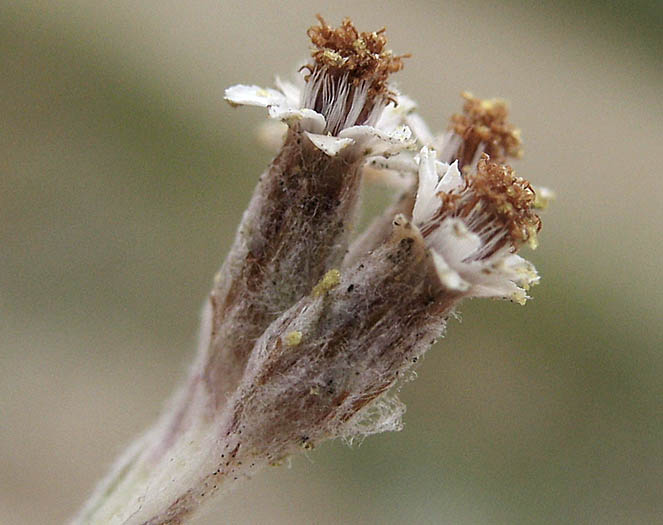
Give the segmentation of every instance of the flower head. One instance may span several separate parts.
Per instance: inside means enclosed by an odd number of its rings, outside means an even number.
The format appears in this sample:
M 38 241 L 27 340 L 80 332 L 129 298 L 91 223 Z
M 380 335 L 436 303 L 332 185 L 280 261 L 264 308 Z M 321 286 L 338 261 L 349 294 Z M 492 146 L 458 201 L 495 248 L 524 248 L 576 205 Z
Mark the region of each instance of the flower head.
M 388 81 L 389 75 L 403 69 L 403 56 L 396 56 L 386 48 L 387 41 L 384 35 L 384 29 L 374 32 L 358 32 L 351 20 L 346 17 L 339 28 L 333 28 L 318 14 L 319 25 L 309 28 L 308 34 L 313 44 L 312 58 L 313 62 L 302 67 L 310 72 L 306 77 L 307 85 L 304 94 L 304 105 L 315 110 L 324 115 L 327 120 L 326 131 L 334 135 L 346 128 L 357 125 L 374 125 L 379 119 L 382 111 L 390 100 L 396 102 L 396 93 L 389 88 Z
M 522 158 L 521 130 L 508 121 L 509 112 L 507 102 L 501 99 L 480 99 L 467 92 L 461 94 L 465 101 L 461 112 L 451 116 L 447 132 L 434 136 L 424 121 L 415 113 L 408 116 L 407 121 L 421 145 L 434 147 L 439 153 L 440 160 L 449 163 L 458 159 L 458 165 L 461 170 L 474 168 L 484 152 L 494 161 L 502 163 L 510 158 Z
M 523 304 L 527 297 L 525 293 L 529 286 L 538 282 L 538 275 L 532 264 L 515 254 L 524 243 L 536 248 L 536 237 L 541 225 L 540 219 L 534 212 L 536 196 L 531 186 L 525 179 L 517 177 L 510 166 L 494 162 L 484 153 L 474 172 L 461 175 L 457 161 L 450 165 L 436 160 L 435 151 L 424 146 L 420 154 L 419 181 L 417 195 L 413 211 L 413 221 L 419 229 L 433 255 L 440 279 L 448 288 L 473 296 L 508 298 Z
M 388 84 L 389 75 L 402 69 L 404 56 L 395 56 L 386 46 L 384 30 L 373 32 L 358 32 L 350 20 L 346 18 L 338 29 L 330 26 L 318 15 L 319 25 L 309 28 L 308 35 L 313 45 L 312 62 L 303 66 L 296 84 L 276 78 L 277 89 L 263 88 L 252 85 L 238 85 L 228 88 L 225 93 L 226 100 L 233 105 L 254 105 L 268 108 L 270 118 L 285 122 L 289 127 L 300 129 L 315 146 L 330 157 L 343 153 L 350 156 L 389 156 L 412 147 L 411 132 L 396 115 L 403 114 L 394 110 L 401 100 L 398 92 Z M 382 118 L 388 106 L 387 118 Z
M 508 115 L 508 107 L 505 101 L 500 99 L 478 99 L 468 92 L 463 92 L 462 96 L 465 100 L 462 114 L 455 114 L 451 117 L 449 131 L 462 140 L 456 154 L 461 167 L 472 165 L 484 152 L 497 162 L 503 162 L 509 157 L 518 158 L 522 156 L 522 143 L 520 130 L 507 121 Z

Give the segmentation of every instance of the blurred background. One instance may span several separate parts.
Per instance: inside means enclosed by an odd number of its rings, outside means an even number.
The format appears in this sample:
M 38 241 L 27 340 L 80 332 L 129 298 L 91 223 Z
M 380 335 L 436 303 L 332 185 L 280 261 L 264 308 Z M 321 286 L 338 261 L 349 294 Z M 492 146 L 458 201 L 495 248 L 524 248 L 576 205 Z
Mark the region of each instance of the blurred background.
M 451 321 L 447 336 L 430 351 L 400 395 L 408 406 L 403 432 L 370 437 L 358 448 L 330 442 L 284 467 L 266 471 L 211 507 L 196 523 L 370 524 L 663 523 L 663 276 L 661 144 L 663 137 L 663 4 L 659 1 L 524 2 L 450 1 L 373 2 L 353 0 L 295 2 L 147 1 L 24 0 L 0 5 L 0 524 L 61 523 L 76 510 L 119 451 L 154 419 L 193 356 L 198 313 L 258 177 L 271 158 L 256 142 L 255 128 L 266 118 L 263 109 L 232 109 L 222 100 L 223 88 L 236 83 L 270 85 L 275 72 L 287 77 L 308 55 L 305 31 L 318 11 L 334 24 L 349 14 L 363 31 L 387 26 L 392 49 L 413 54 L 397 81 L 402 91 L 420 102 L 421 111 L 433 128 L 444 129 L 449 115 L 460 108 L 462 89 L 482 97 L 503 96 L 511 101 L 513 121 L 523 128 L 526 156 L 515 168 L 535 184 L 553 187 L 559 197 L 545 217 L 539 251 L 524 254 L 535 262 L 543 278 L 528 306 L 477 300 L 461 305 L 462 322 Z M 368 187 L 367 204 L 376 208 L 373 190 Z

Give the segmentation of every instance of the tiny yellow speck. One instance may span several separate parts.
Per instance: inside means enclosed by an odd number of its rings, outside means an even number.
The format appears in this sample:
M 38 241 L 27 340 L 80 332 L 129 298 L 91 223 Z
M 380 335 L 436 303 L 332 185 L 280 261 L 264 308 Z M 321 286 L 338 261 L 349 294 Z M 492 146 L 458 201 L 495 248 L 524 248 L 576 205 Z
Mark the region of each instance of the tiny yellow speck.
M 357 38 L 353 43 L 353 47 L 358 51 L 360 51 L 366 49 L 366 42 L 361 38 Z
M 514 293 L 513 293 L 511 297 L 511 300 L 523 306 L 525 305 L 527 301 L 527 297 L 524 292 L 525 291 L 518 291 Z
M 326 59 L 333 63 L 336 67 L 343 65 L 346 60 L 343 56 L 336 52 L 330 49 L 325 49 L 323 53 Z
M 291 347 L 299 345 L 302 339 L 302 331 L 291 331 L 284 336 L 284 341 L 287 346 Z
M 535 250 L 538 246 L 538 244 L 537 231 L 535 227 L 528 227 L 527 230 L 528 235 L 528 239 L 527 242 L 531 249 Z
M 337 269 L 332 269 L 327 272 L 322 278 L 315 286 L 312 291 L 312 296 L 317 297 L 323 295 L 336 286 L 340 283 L 341 279 L 341 272 Z
M 554 191 L 544 187 L 535 187 L 535 194 L 534 209 L 546 209 L 552 200 L 556 198 Z
M 497 99 L 487 99 L 485 100 L 481 100 L 480 103 L 481 108 L 485 111 L 489 111 L 493 109 L 499 102 L 499 100 Z

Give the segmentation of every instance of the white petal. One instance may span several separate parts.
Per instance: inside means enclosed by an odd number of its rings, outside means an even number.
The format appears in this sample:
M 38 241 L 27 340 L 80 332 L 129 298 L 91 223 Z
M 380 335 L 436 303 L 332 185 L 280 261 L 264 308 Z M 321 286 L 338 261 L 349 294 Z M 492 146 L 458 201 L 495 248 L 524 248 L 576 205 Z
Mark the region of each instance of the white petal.
M 325 126 L 325 120 L 324 116 L 311 109 L 305 108 L 301 109 L 284 106 L 271 106 L 269 109 L 269 116 L 274 119 L 278 119 L 290 124 L 297 122 L 301 122 L 305 129 L 313 133 L 318 133 L 322 132 Z
M 519 286 L 526 290 L 533 285 L 538 284 L 540 278 L 536 269 L 532 263 L 525 259 L 515 254 L 511 254 L 503 260 L 502 264 L 504 269 L 504 272 L 509 274 L 509 278 Z
M 431 251 L 436 270 L 441 282 L 447 289 L 463 292 L 469 290 L 470 284 L 461 278 L 459 274 L 449 266 L 443 257 L 439 253 L 432 249 Z
M 453 132 L 451 131 L 439 136 L 435 137 L 434 142 L 435 145 L 438 149 L 440 159 L 445 162 L 450 162 L 456 158 L 457 152 L 463 141 L 461 137 Z
M 330 156 L 334 156 L 344 149 L 348 146 L 354 143 L 354 140 L 350 138 L 340 138 L 328 135 L 315 134 L 307 132 L 304 133 L 318 149 Z
M 397 103 L 394 107 L 394 111 L 403 115 L 407 115 L 413 112 L 417 108 L 417 103 L 412 99 L 406 95 L 404 95 L 397 93 L 396 99 Z M 396 90 L 392 87 L 390 87 L 391 92 Z
M 351 138 L 368 150 L 367 154 L 375 155 L 396 153 L 405 149 L 411 148 L 414 144 L 412 137 L 411 130 L 406 126 L 402 126 L 393 131 L 389 132 L 380 130 L 372 126 L 359 125 L 350 127 L 343 130 L 337 135 L 342 138 Z
M 436 155 L 434 150 L 424 147 L 420 153 L 418 177 L 419 177 L 418 188 L 413 213 L 413 222 L 417 225 L 421 225 L 433 215 L 438 208 L 440 203 L 439 199 L 435 196 L 435 187 L 438 183 L 438 179 L 436 167 Z
M 396 128 L 403 123 L 403 115 L 394 107 L 393 103 L 389 103 L 385 108 L 377 122 L 375 123 L 375 127 L 381 130 L 386 131 L 390 131 Z
M 386 157 L 378 156 L 368 157 L 365 162 L 362 168 L 362 172 L 368 182 L 377 182 L 399 190 L 407 190 L 413 187 L 413 184 L 416 180 L 416 174 L 418 167 L 412 155 L 408 152 L 404 152 L 397 155 Z
M 253 85 L 236 85 L 226 89 L 224 98 L 233 105 L 248 105 L 266 107 L 285 103 L 286 98 L 282 93 L 276 90 L 268 88 L 264 88 Z
M 428 126 L 421 116 L 415 112 L 406 117 L 405 122 L 410 127 L 413 132 L 415 137 L 424 145 L 432 145 L 434 141 L 434 137 Z
M 461 186 L 463 182 L 463 179 L 458 168 L 458 161 L 454 161 L 450 166 L 443 163 L 438 163 L 438 167 L 446 168 L 445 172 L 435 189 L 435 193 L 443 192 L 448 193 L 452 190 Z
M 478 250 L 481 246 L 481 241 L 479 236 L 469 230 L 461 219 L 455 218 L 448 218 L 443 221 L 439 228 L 429 235 L 428 242 L 429 246 L 437 250 L 444 255 L 447 260 L 456 267 L 465 266 L 464 261 Z
M 376 128 L 385 131 L 391 131 L 404 124 L 407 117 L 416 107 L 416 103 L 411 99 L 404 95 L 397 94 L 396 99 L 396 105 L 394 102 L 390 102 L 384 109 L 379 119 L 375 125 Z
M 282 91 L 286 98 L 288 105 L 295 107 L 299 107 L 301 104 L 301 91 L 299 87 L 293 83 L 281 79 L 280 77 L 276 76 L 275 79 L 275 85 Z
M 533 265 L 528 261 L 514 254 L 504 256 L 504 252 L 498 252 L 488 260 L 472 262 L 464 265 L 460 272 L 463 277 L 473 283 L 471 296 L 505 298 L 523 305 L 528 297 L 526 293 L 530 286 L 538 282 L 539 277 Z
M 394 156 L 385 157 L 381 156 L 373 156 L 366 158 L 364 165 L 379 170 L 384 170 L 395 171 L 402 175 L 407 175 L 414 174 L 418 171 L 418 166 L 412 155 L 405 152 Z
M 523 289 L 519 288 L 516 284 L 508 280 L 497 281 L 479 284 L 473 284 L 471 293 L 472 297 L 476 297 L 506 299 L 511 299 L 518 297 L 518 302 L 527 297 Z

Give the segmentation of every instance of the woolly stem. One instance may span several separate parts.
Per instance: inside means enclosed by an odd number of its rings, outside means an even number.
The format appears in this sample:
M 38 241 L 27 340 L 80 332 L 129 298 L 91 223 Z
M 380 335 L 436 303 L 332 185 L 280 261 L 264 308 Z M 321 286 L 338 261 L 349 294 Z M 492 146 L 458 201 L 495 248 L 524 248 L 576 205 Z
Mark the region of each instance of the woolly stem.
M 362 421 L 368 407 L 374 405 L 412 365 L 444 329 L 446 318 L 461 296 L 448 291 L 440 285 L 433 262 L 418 231 L 401 217 L 396 223 L 389 238 L 373 251 L 344 269 L 343 274 L 334 271 L 269 325 L 253 347 L 240 382 L 219 413 L 213 415 L 195 408 L 203 399 L 192 402 L 188 425 L 175 436 L 167 436 L 168 424 L 157 424 L 139 443 L 98 493 L 96 499 L 75 523 L 179 524 L 214 493 L 226 491 L 238 480 L 249 476 L 263 466 L 276 463 L 301 448 L 311 448 L 322 441 L 352 434 L 359 425 L 368 434 L 372 428 L 385 430 L 384 420 L 371 421 L 368 429 Z M 151 446 L 172 438 L 168 451 L 154 456 Z M 393 421 L 387 411 L 381 417 Z

